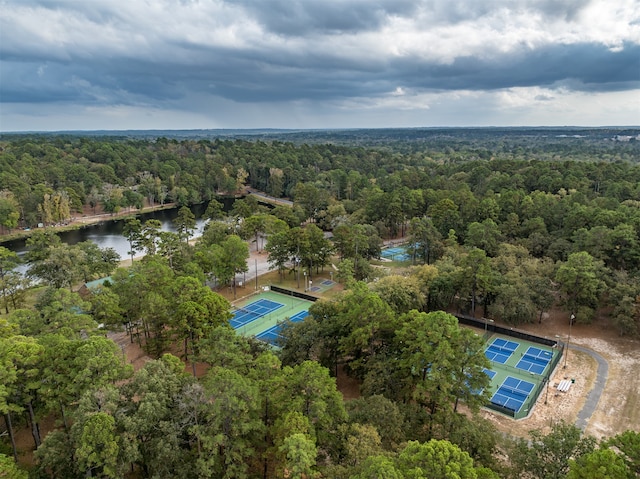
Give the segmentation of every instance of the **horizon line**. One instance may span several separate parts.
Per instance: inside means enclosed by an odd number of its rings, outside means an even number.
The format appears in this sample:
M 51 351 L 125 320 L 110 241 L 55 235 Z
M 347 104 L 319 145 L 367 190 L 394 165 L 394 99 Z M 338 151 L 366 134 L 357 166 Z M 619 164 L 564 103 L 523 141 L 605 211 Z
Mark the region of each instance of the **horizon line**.
M 122 132 L 194 132 L 217 131 L 223 132 L 228 131 L 262 132 L 266 131 L 281 132 L 329 131 L 377 130 L 424 130 L 447 129 L 586 129 L 640 129 L 640 125 L 600 125 L 596 126 L 574 125 L 540 125 L 532 126 L 522 125 L 518 126 L 508 125 L 474 126 L 415 126 L 363 127 L 333 127 L 299 128 L 262 127 L 246 128 L 174 128 L 104 129 L 79 129 L 57 130 L 0 130 L 0 134 L 54 134 L 77 133 L 109 132 L 113 133 Z

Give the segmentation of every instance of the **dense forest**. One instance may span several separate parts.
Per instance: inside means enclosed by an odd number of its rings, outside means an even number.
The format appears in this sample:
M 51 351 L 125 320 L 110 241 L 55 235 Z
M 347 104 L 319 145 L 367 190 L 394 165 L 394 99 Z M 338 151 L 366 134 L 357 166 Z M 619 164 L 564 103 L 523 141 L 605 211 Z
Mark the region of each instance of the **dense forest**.
M 637 129 L 492 129 L 349 130 L 334 132 L 257 132 L 202 139 L 203 131 L 180 137 L 5 135 L 0 141 L 0 224 L 5 235 L 27 227 L 36 229 L 28 240 L 26 279 L 14 271 L 20 258 L 0 245 L 1 316 L 0 325 L 0 407 L 8 433 L 0 454 L 0 470 L 19 477 L 241 478 L 264 477 L 399 478 L 590 477 L 634 477 L 640 470 L 640 434 L 630 431 L 598 442 L 570 424 L 556 423 L 547 435 L 535 431 L 527 441 L 502 437 L 476 413 L 487 402 L 482 340 L 444 311 L 454 309 L 516 324 L 541 320 L 550 307 L 560 307 L 584 324 L 595 320 L 604 309 L 621 336 L 634 337 L 640 333 L 640 144 Z M 238 335 L 229 327 L 229 302 L 206 285 L 235 285 L 235 275 L 247 270 L 250 241 L 262 238 L 272 267 L 281 273 L 302 268 L 312 274 L 333 263 L 345 291 L 332 299 L 315 302 L 306 321 L 286 326 L 280 350 Z M 129 218 L 125 231 L 132 253 L 144 252 L 144 259 L 122 269 L 111 251 L 86 244 L 64 245 L 50 228 L 92 209 L 115 213 L 170 202 L 180 209 L 177 233 L 161 232 L 158 223 Z M 124 363 L 118 345 L 105 338 L 105 330 L 125 331 L 155 359 L 136 372 Z M 384 239 L 405 241 L 412 263 L 400 276 L 375 267 Z M 36 462 L 28 473 L 17 469 L 10 456 L 17 458 L 13 429 L 31 428 Z M 276 197 L 290 197 L 294 206 L 264 207 L 250 194 L 225 213 L 216 197 L 245 194 L 247 186 Z M 343 402 L 333 376 L 347 373 L 361 384 L 362 398 Z M 207 202 L 207 228 L 197 241 L 189 242 L 195 222 L 186 205 Z M 91 294 L 79 295 L 77 285 L 110 274 L 110 279 Z M 57 427 L 43 435 L 38 425 L 44 417 L 55 417 Z M 41 293 L 29 304 L 29 280 L 38 280 Z M 185 363 L 206 365 L 206 373 L 185 372 Z
M 258 139 L 175 139 L 101 138 L 41 135 L 37 136 L 3 135 L 0 144 L 0 224 L 6 229 L 61 222 L 86 205 L 102 204 L 108 212 L 140 206 L 145 199 L 152 204 L 170 201 L 182 205 L 207 201 L 219 194 L 234 192 L 247 184 L 275 196 L 295 196 L 294 187 L 300 183 L 311 184 L 323 193 L 322 201 L 362 199 L 375 184 L 386 193 L 402 194 L 402 190 L 443 191 L 465 188 L 479 201 L 489 194 L 498 195 L 506 191 L 524 196 L 536 192 L 556 194 L 575 190 L 590 199 L 605 198 L 620 201 L 637 199 L 637 165 L 640 149 L 637 130 L 504 130 L 479 129 L 469 130 L 348 130 L 335 132 L 256 135 Z M 422 200 L 403 216 L 426 212 L 430 199 L 423 196 Z M 318 213 L 327 207 L 319 204 Z

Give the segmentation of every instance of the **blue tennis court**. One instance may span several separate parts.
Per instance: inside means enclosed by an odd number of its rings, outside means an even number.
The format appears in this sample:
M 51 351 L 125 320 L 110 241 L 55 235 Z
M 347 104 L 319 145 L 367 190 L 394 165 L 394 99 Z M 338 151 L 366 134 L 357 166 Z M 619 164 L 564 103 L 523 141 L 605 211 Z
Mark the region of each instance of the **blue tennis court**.
M 381 251 L 381 257 L 387 259 L 398 261 L 407 261 L 411 259 L 411 255 L 407 253 L 406 247 L 394 247 L 392 248 L 387 248 Z
M 522 406 L 527 399 L 529 395 L 534 388 L 534 384 L 527 381 L 521 380 L 511 376 L 507 376 L 507 377 L 495 393 L 491 399 L 491 403 L 498 405 L 516 412 L 519 412 Z
M 264 341 L 270 344 L 276 344 L 277 340 L 282 337 L 279 333 L 283 323 L 279 323 L 257 335 L 256 336 L 257 339 Z M 300 312 L 289 318 L 291 322 L 295 323 L 303 321 L 305 317 L 307 317 L 309 313 L 305 310 Z
M 326 286 L 332 286 L 336 283 L 334 281 L 330 280 L 325 280 L 320 283 Z
M 284 304 L 262 298 L 241 308 L 238 308 L 234 313 L 233 317 L 230 321 L 231 326 L 235 329 L 237 329 L 284 306 Z
M 279 329 L 279 324 L 263 332 L 256 336 L 255 338 L 273 345 L 276 345 L 278 339 L 282 337 L 278 334 L 277 329 Z
M 500 338 L 496 338 L 487 348 L 485 352 L 486 357 L 490 360 L 504 365 L 511 356 L 515 350 L 519 347 L 519 343 L 514 342 L 505 340 Z
M 521 360 L 517 363 L 516 368 L 536 374 L 541 375 L 552 358 L 552 351 L 542 349 L 535 347 L 529 347 L 523 356 Z

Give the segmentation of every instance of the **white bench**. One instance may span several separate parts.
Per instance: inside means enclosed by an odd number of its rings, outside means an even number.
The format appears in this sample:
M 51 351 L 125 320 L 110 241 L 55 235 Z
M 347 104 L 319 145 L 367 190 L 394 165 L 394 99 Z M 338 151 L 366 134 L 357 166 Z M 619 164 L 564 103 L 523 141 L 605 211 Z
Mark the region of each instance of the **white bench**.
M 570 388 L 572 383 L 571 380 L 561 380 L 557 387 L 557 390 L 563 392 L 567 392 Z

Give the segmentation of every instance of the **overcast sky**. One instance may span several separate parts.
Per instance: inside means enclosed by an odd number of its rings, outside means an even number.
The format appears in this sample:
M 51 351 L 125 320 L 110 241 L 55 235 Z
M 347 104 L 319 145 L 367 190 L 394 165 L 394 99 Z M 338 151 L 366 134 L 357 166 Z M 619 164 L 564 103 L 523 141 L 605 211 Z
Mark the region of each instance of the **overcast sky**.
M 416 127 L 427 126 L 640 125 L 640 0 L 123 0 L 0 0 L 0 131 L 126 129 Z

